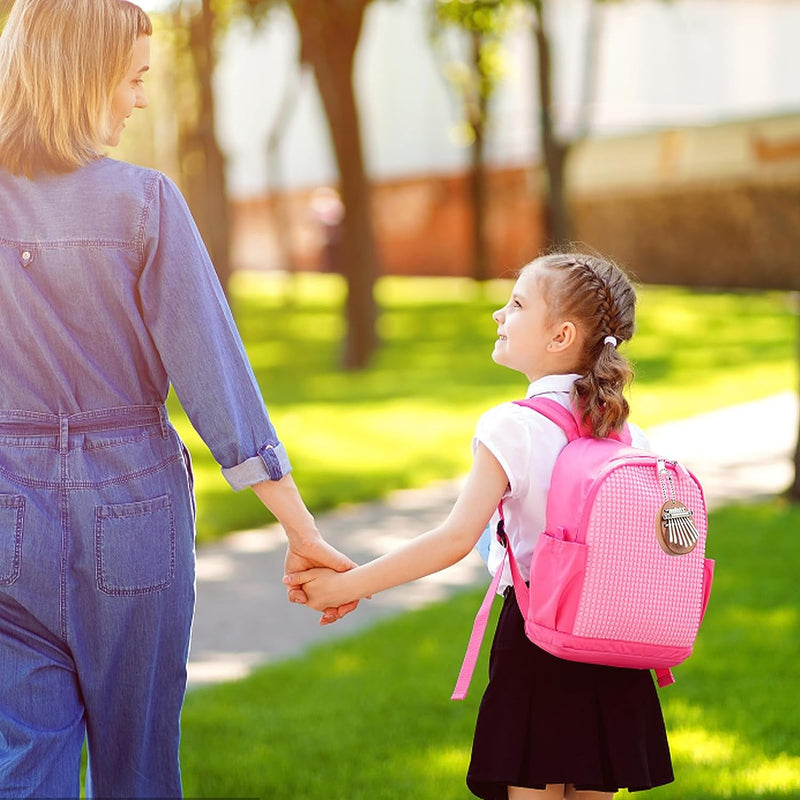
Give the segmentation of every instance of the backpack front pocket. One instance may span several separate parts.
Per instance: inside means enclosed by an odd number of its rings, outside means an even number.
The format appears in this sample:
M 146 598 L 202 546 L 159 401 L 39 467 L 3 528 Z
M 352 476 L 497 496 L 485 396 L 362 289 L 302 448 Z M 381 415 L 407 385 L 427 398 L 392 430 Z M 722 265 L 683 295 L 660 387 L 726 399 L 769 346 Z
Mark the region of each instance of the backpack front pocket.
M 95 527 L 98 588 L 106 594 L 132 596 L 161 590 L 171 585 L 175 572 L 175 529 L 171 497 L 165 495 L 149 500 L 100 506 L 95 508 Z
M 544 531 L 537 540 L 531 562 L 530 577 L 530 617 L 538 624 L 553 630 L 572 632 L 580 600 L 583 576 L 586 566 L 586 546 L 581 543 L 559 539 Z

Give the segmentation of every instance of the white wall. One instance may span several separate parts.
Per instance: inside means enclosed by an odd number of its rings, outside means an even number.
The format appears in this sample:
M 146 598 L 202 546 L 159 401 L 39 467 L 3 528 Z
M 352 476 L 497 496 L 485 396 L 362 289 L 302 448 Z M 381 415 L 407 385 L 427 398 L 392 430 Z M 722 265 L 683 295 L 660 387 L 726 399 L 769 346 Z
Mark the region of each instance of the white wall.
M 604 135 L 664 126 L 696 124 L 800 109 L 800 3 L 777 0 L 629 0 L 602 6 L 596 98 L 591 108 L 592 133 Z M 356 84 L 360 101 L 367 167 L 375 178 L 460 169 L 466 162 L 467 151 L 453 141 L 451 130 L 460 118 L 457 100 L 442 75 L 428 37 L 429 0 L 380 0 L 369 7 L 358 53 Z M 290 14 L 284 11 L 275 13 L 266 29 L 253 35 L 246 25 L 232 31 L 225 45 L 216 79 L 220 141 L 229 158 L 231 192 L 242 196 L 263 191 L 268 184 L 264 139 L 277 109 L 284 81 L 296 62 L 297 38 Z M 529 28 L 520 20 L 507 39 L 508 74 L 493 100 L 493 123 L 488 142 L 488 160 L 499 165 L 526 163 L 537 151 L 534 56 Z M 336 171 L 313 78 L 302 85 L 290 128 L 281 150 L 281 184 L 296 187 L 335 181 Z M 549 4 L 556 57 L 556 92 L 559 127 L 569 133 L 576 119 L 589 0 L 558 0 Z

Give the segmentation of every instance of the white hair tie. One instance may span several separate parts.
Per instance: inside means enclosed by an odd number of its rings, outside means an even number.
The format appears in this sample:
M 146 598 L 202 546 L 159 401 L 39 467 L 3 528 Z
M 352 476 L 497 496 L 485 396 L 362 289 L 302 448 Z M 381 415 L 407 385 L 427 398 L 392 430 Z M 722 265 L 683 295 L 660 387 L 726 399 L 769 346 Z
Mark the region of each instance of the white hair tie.
M 604 338 L 603 345 L 610 344 L 615 348 L 618 346 L 618 342 L 617 338 L 612 335 L 609 335 Z

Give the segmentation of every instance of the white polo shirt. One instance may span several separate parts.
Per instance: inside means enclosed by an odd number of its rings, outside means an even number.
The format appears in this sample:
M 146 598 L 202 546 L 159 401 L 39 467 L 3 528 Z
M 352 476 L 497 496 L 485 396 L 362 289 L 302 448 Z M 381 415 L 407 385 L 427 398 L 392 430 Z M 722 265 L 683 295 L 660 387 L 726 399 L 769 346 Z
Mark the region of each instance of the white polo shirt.
M 529 566 L 536 540 L 545 527 L 546 498 L 556 458 L 567 442 L 566 436 L 558 425 L 528 408 L 507 401 L 483 413 L 477 424 L 473 445 L 475 451 L 478 442 L 483 443 L 500 463 L 508 478 L 509 486 L 503 497 L 505 530 L 524 580 L 529 580 Z M 526 397 L 548 397 L 570 408 L 570 392 L 578 374 L 546 376 L 530 384 Z M 488 569 L 493 575 L 503 558 L 504 550 L 494 535 L 499 517 L 496 511 L 490 523 L 492 535 L 488 558 Z M 647 438 L 637 426 L 629 424 L 633 446 L 649 449 Z M 500 593 L 511 584 L 510 570 L 507 564 L 498 589 Z

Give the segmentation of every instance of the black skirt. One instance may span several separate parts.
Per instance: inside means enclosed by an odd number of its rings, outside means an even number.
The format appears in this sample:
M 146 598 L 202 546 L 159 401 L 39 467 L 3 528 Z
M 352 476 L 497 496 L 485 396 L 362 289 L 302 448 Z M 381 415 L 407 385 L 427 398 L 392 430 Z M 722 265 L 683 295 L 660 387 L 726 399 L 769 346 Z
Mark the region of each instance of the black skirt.
M 550 655 L 527 639 L 513 590 L 508 589 L 490 654 L 489 682 L 479 709 L 467 784 L 472 793 L 485 800 L 507 800 L 507 785 L 544 789 L 546 784 L 574 784 L 577 789 L 613 792 L 624 787 L 633 792 L 672 782 L 673 773 L 664 723 L 654 681 L 649 670 L 624 669 L 567 661 Z

